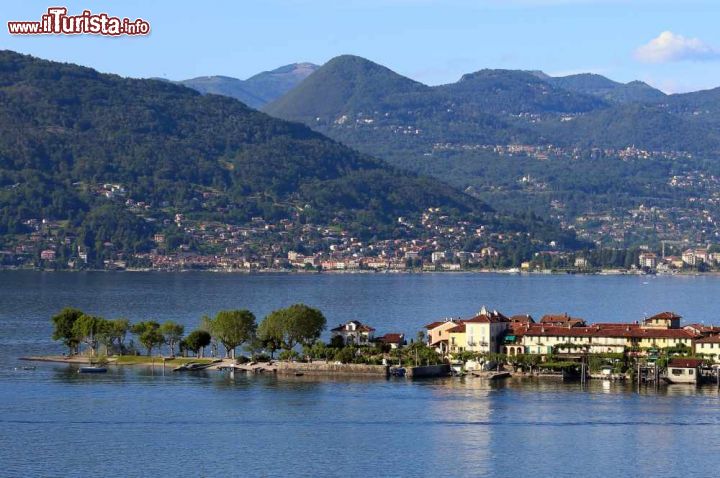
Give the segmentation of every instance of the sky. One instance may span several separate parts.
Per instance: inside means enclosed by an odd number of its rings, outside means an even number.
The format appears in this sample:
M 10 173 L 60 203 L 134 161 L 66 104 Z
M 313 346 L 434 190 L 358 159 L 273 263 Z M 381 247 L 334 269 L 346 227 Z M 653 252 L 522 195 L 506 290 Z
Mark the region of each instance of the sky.
M 541 70 L 554 76 L 585 72 L 598 73 L 618 81 L 641 80 L 670 93 L 720 87 L 720 0 L 284 0 L 152 1 L 148 0 L 47 2 L 26 0 L 3 5 L 0 47 L 48 59 L 82 64 L 105 72 L 134 77 L 161 77 L 175 80 L 218 74 L 244 79 L 256 73 L 291 63 L 306 61 L 321 64 L 339 54 L 356 54 L 384 65 L 401 74 L 431 85 L 454 82 L 463 74 L 485 68 L 500 68 Z M 49 6 L 66 6 L 71 14 L 80 14 L 84 9 L 120 17 L 143 18 L 151 24 L 151 33 L 144 37 L 58 36 L 21 36 L 8 34 L 6 21 L 38 20 Z

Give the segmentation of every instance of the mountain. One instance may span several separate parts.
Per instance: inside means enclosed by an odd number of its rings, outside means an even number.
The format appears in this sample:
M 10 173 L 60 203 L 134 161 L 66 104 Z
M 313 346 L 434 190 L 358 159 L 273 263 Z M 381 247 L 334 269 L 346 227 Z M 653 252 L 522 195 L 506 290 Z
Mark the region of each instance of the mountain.
M 653 103 L 659 102 L 666 98 L 666 94 L 641 81 L 633 81 L 625 84 L 611 80 L 601 75 L 588 73 L 558 77 L 545 76 L 544 80 L 557 87 L 570 91 L 591 95 L 613 103 L 632 103 L 636 102 Z
M 284 218 L 330 225 L 339 220 L 355 234 L 389 235 L 399 216 L 418 217 L 427 207 L 440 207 L 458 214 L 480 214 L 489 210 L 482 202 L 436 181 L 396 170 L 381 161 L 352 150 L 301 125 L 272 118 L 233 99 L 214 95 L 206 96 L 169 82 L 121 78 L 74 65 L 46 61 L 4 50 L 0 54 L 0 234 L 24 232 L 28 221 L 43 219 L 67 222 L 68 228 L 81 236 L 88 247 L 109 241 L 124 251 L 144 247 L 149 236 L 163 220 L 172 222 L 174 214 L 240 224 L 250 222 L 256 215 L 272 221 Z M 115 184 L 132 207 L 154 212 L 134 214 L 120 203 L 107 201 L 107 184 Z
M 594 240 L 624 245 L 664 239 L 697 241 L 699 236 L 710 240 L 720 229 L 695 226 L 704 222 L 696 205 L 715 210 L 713 195 L 720 193 L 711 188 L 715 177 L 720 171 L 716 158 L 720 155 L 720 89 L 669 96 L 641 82 L 619 83 L 598 75 L 586 74 L 555 78 L 538 71 L 482 70 L 464 75 L 455 83 L 430 87 L 397 74 L 387 68 L 358 57 L 341 56 L 327 63 L 288 94 L 263 108 L 274 116 L 303 123 L 360 151 L 382 158 L 400 168 L 434 176 L 478 195 L 501 211 L 529 211 L 554 217 L 573 230 L 594 229 L 586 234 Z M 639 221 L 636 229 L 624 227 L 622 217 L 641 205 L 662 209 L 662 225 Z M 700 187 L 700 199 L 692 197 L 696 191 L 692 185 Z M 689 227 L 679 219 L 695 218 Z M 603 221 L 587 221 L 587 217 L 601 216 Z
M 266 71 L 255 75 L 245 80 L 224 76 L 209 76 L 199 77 L 177 82 L 205 94 L 215 94 L 227 96 L 237 99 L 254 108 L 258 109 L 282 96 L 295 87 L 319 67 L 311 63 L 296 63 L 281 67 L 271 71 Z
M 330 60 L 293 90 L 263 109 L 270 114 L 290 118 L 296 121 L 310 121 L 321 116 L 327 120 L 334 120 L 342 114 L 372 113 L 374 110 L 390 108 L 405 102 L 406 97 L 431 91 L 429 87 L 404 77 L 382 66 L 360 57 L 349 55 L 343 55 Z

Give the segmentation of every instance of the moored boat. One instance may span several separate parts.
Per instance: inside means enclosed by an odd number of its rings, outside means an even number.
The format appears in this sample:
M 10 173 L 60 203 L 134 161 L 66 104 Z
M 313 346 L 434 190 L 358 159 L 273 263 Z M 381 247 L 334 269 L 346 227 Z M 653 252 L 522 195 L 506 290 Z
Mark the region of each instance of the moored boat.
M 106 367 L 96 366 L 83 366 L 79 368 L 78 373 L 85 373 L 89 374 L 93 373 L 95 374 L 100 373 L 104 373 L 108 372 Z

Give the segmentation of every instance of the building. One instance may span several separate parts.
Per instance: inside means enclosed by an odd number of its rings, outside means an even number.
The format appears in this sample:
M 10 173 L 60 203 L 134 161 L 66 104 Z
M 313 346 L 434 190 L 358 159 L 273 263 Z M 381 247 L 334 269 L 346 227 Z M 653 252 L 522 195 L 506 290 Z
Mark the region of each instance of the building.
M 356 320 L 352 320 L 344 324 L 340 324 L 338 327 L 331 329 L 332 337 L 342 337 L 344 344 L 366 345 L 370 345 L 374 338 L 374 333 L 375 329 Z
M 427 333 L 427 345 L 436 349 L 443 356 L 449 352 L 449 330 L 462 322 L 458 319 L 446 319 L 442 321 L 436 321 L 426 325 Z
M 644 252 L 639 255 L 639 267 L 644 268 L 655 269 L 658 264 L 658 259 L 657 254 L 650 252 Z
M 544 325 L 552 326 L 567 327 L 583 327 L 587 325 L 584 319 L 569 316 L 566 312 L 563 314 L 549 314 L 545 315 L 540 319 L 540 323 Z
M 56 260 L 56 253 L 54 250 L 49 249 L 41 251 L 40 256 L 41 260 L 52 261 Z
M 673 383 L 698 384 L 699 369 L 703 362 L 703 359 L 683 358 L 675 358 L 668 363 L 667 370 L 667 374 L 666 378 L 668 382 Z
M 697 339 L 694 343 L 694 349 L 695 355 L 708 359 L 716 363 L 720 363 L 720 335 L 713 335 Z
M 379 342 L 390 346 L 391 349 L 397 349 L 403 347 L 406 343 L 404 334 L 400 333 L 386 333 L 386 334 L 376 339 L 378 343 Z
M 463 322 L 466 328 L 466 341 L 465 350 L 482 353 L 497 353 L 500 349 L 502 339 L 509 327 L 510 319 L 495 310 L 490 311 L 483 306 L 476 316 Z
M 449 252 L 445 251 L 435 251 L 431 253 L 431 262 L 435 264 L 436 263 L 443 263 L 448 260 L 450 259 L 451 255 Z
M 447 330 L 449 336 L 448 347 L 449 353 L 452 354 L 460 353 L 465 351 L 467 341 L 466 334 L 466 326 L 464 323 L 460 323 L 460 324 Z
M 672 312 L 662 312 L 651 317 L 644 319 L 641 327 L 646 328 L 678 329 L 680 325 L 680 321 L 682 317 Z
M 574 262 L 574 266 L 577 268 L 581 269 L 585 269 L 589 267 L 589 262 L 587 258 L 583 257 L 577 257 Z

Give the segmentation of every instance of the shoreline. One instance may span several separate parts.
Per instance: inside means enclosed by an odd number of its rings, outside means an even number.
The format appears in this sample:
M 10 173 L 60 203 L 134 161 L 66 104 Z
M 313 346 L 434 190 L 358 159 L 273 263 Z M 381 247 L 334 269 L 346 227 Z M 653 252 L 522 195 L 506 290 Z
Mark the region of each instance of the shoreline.
M 250 362 L 243 364 L 236 364 L 234 359 L 222 359 L 187 357 L 178 357 L 171 359 L 162 357 L 132 356 L 109 357 L 107 366 L 124 367 L 152 367 L 159 366 L 172 369 L 188 363 L 200 363 L 209 365 L 205 371 L 221 371 L 228 370 L 250 374 L 269 374 L 287 376 L 366 378 L 381 378 L 386 379 L 392 376 L 390 365 L 345 364 L 324 361 L 304 362 L 273 361 L 269 362 Z M 488 381 L 495 381 L 507 379 L 516 379 L 563 380 L 562 373 L 529 373 L 521 371 L 493 371 L 469 370 L 461 376 Z M 411 379 L 424 379 L 453 378 L 449 364 L 427 366 L 403 367 L 406 371 L 404 377 Z M 57 355 L 24 356 L 17 359 L 21 361 L 53 364 L 84 365 L 92 365 L 91 357 L 81 356 L 69 357 Z M 618 382 L 629 382 L 630 378 L 626 374 L 610 376 L 603 376 L 597 373 L 588 375 L 587 380 Z M 123 357 L 130 357 L 132 360 L 123 361 Z
M 317 271 L 274 269 L 237 270 L 217 269 L 168 269 L 132 268 L 111 270 L 107 269 L 50 269 L 7 267 L 0 267 L 0 272 L 78 273 L 182 273 L 201 273 L 237 275 L 261 275 L 265 274 L 284 275 L 353 275 L 357 274 L 366 275 L 403 275 L 446 274 L 450 275 L 469 274 L 489 274 L 527 276 L 636 276 L 644 277 L 649 276 L 668 277 L 679 276 L 683 277 L 704 276 L 720 276 L 720 271 L 679 271 L 668 273 L 647 273 L 640 271 L 612 269 L 605 269 L 590 271 L 556 270 L 530 271 L 520 271 L 513 268 L 509 269 L 493 269 L 445 270 L 430 271 L 418 270 L 329 270 Z

